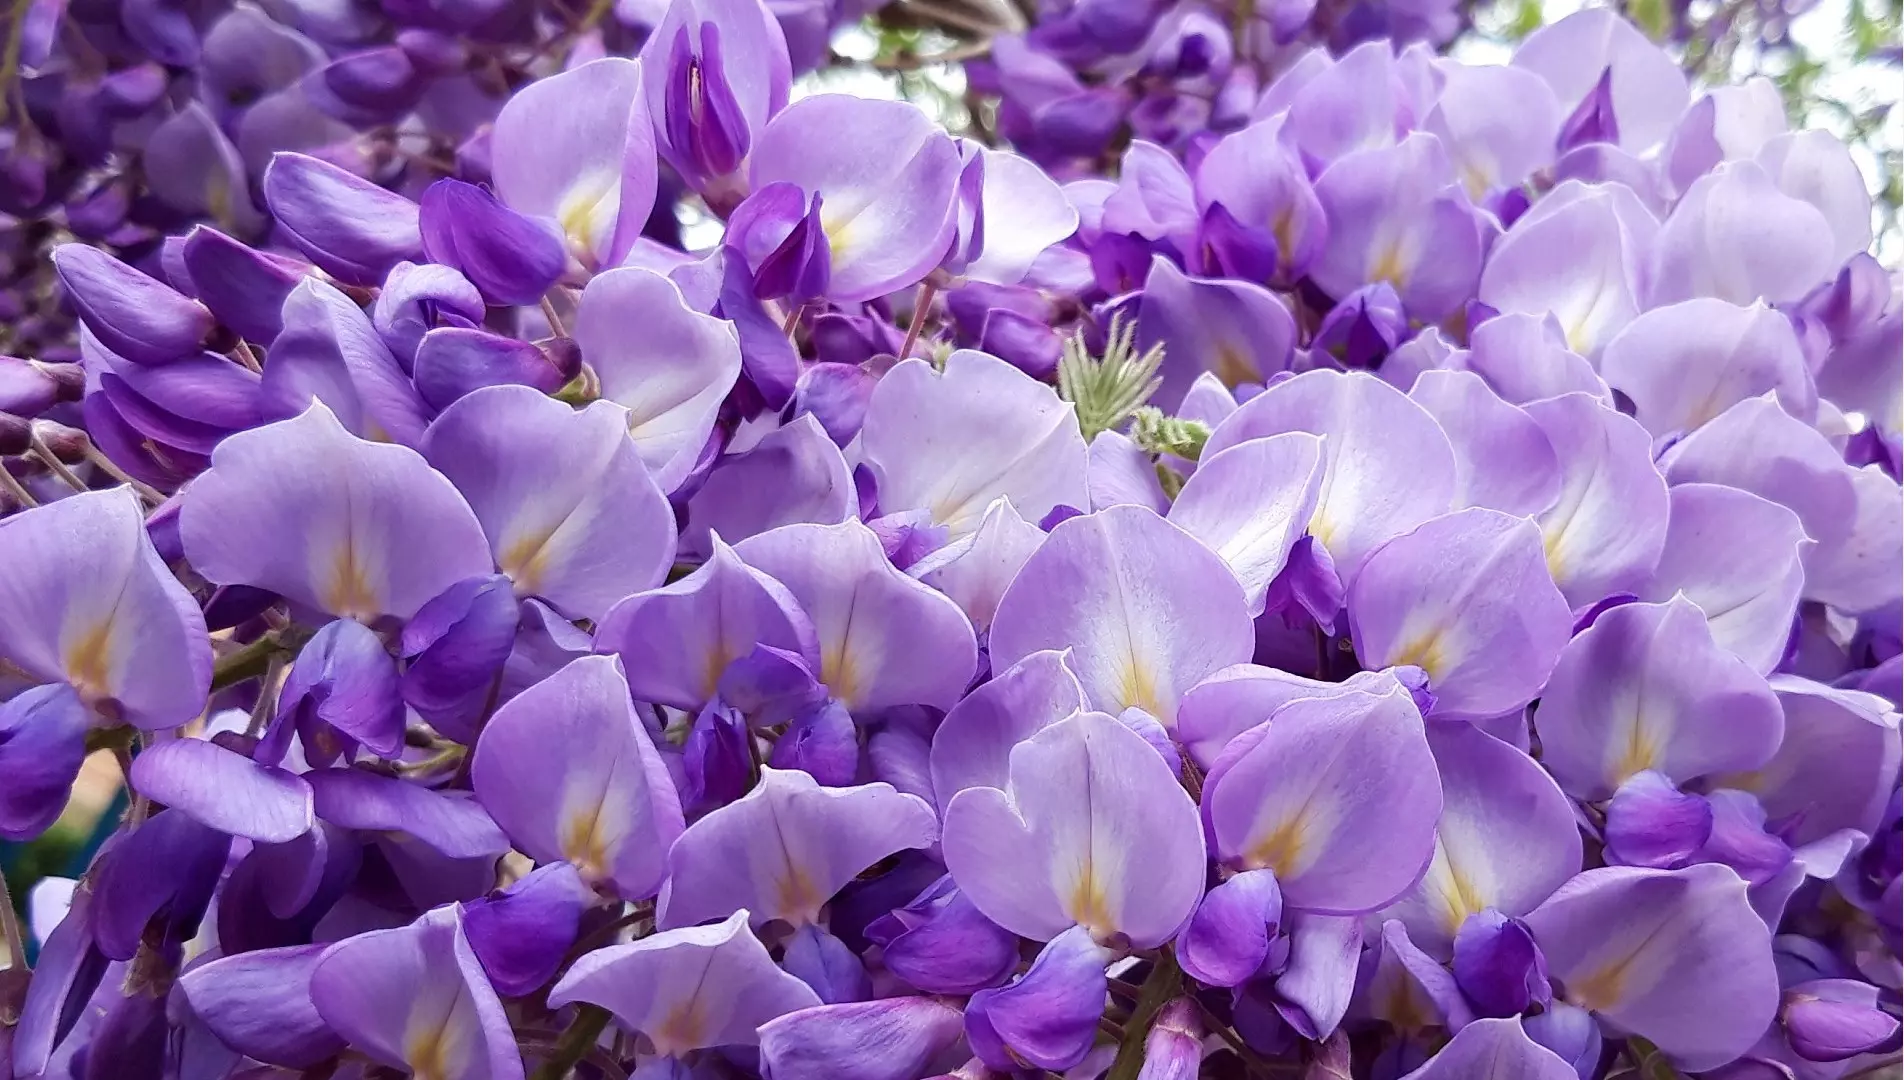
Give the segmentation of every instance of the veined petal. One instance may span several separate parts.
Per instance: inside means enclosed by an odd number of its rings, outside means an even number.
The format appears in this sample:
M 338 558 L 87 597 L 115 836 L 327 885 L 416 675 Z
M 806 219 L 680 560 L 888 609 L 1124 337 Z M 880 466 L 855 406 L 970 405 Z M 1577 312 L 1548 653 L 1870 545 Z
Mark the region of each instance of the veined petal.
M 748 564 L 783 584 L 811 621 L 819 649 L 819 677 L 834 698 L 854 710 L 869 713 L 894 706 L 916 704 L 949 709 L 971 680 L 977 661 L 976 642 L 969 622 L 954 602 L 891 566 L 875 533 L 856 520 L 834 525 L 791 524 L 744 540 L 734 550 Z
M 480 523 L 450 482 L 406 447 L 366 442 L 349 434 L 321 402 L 301 416 L 234 435 L 219 445 L 210 470 L 195 480 L 181 510 L 180 528 L 187 558 L 203 576 L 220 584 L 242 584 L 273 591 L 306 608 L 368 621 L 384 614 L 406 619 L 431 598 L 461 579 L 489 573 L 491 560 Z
M 994 665 L 1007 666 L 1039 650 L 1072 648 L 1072 665 L 1094 708 L 1115 713 L 1136 705 L 1170 726 L 1174 724 L 1180 695 L 1207 675 L 1250 656 L 1255 641 L 1242 588 L 1222 559 L 1184 531 L 1142 507 L 1122 505 L 1062 522 L 1026 563 L 999 603 L 989 642 Z
M 1039 940 L 1050 940 L 1072 926 L 1084 926 L 1101 942 L 1123 937 L 1135 948 L 1150 948 L 1171 938 L 1189 917 L 1203 891 L 1205 854 L 1197 811 L 1160 755 L 1141 736 L 1103 713 L 1083 713 L 1045 728 L 1012 750 L 1007 788 L 973 787 L 954 797 L 947 806 L 942 846 L 948 869 L 981 912 L 1006 929 Z
M 958 350 L 947 359 L 942 372 L 924 360 L 907 359 L 881 377 L 868 404 L 860 436 L 862 459 L 877 472 L 880 513 L 927 508 L 935 523 L 947 526 L 955 537 L 975 530 L 991 502 L 1003 496 L 1028 520 L 1038 521 L 1058 505 L 1085 506 L 1087 452 L 1072 406 L 1008 362 L 971 350 Z
M 973 787 L 1007 788 L 1009 781 L 1009 767 L 1012 750 L 1039 731 L 1086 708 L 1083 689 L 1069 665 L 1067 654 L 1053 649 L 1032 653 L 972 691 L 950 710 L 933 735 L 930 763 L 933 792 L 942 812 L 958 792 Z
M 1717 1067 L 1741 1055 L 1764 1033 L 1779 1005 L 1778 982 L 1768 930 L 1746 899 L 1746 883 L 1725 865 L 1702 864 L 1675 871 L 1612 867 L 1583 872 L 1526 917 L 1565 999 L 1655 1043 L 1683 1069 L 1695 1072 Z
M 1168 510 L 1168 519 L 1213 549 L 1229 565 L 1244 588 L 1252 614 L 1260 614 L 1269 585 L 1283 569 L 1294 546 L 1314 514 L 1322 489 L 1325 471 L 1324 439 L 1304 432 L 1291 432 L 1239 443 L 1215 455 L 1205 455 Z
M 37 680 L 67 682 L 93 711 L 152 731 L 193 720 L 205 707 L 213 658 L 198 605 L 171 573 L 148 537 L 138 501 L 128 488 L 77 494 L 6 518 L 0 532 L 0 606 L 0 667 L 11 667 Z
M 665 928 L 688 926 L 746 909 L 754 925 L 778 918 L 799 925 L 815 922 L 831 897 L 867 867 L 896 852 L 931 845 L 939 835 L 935 816 L 927 803 L 881 782 L 847 788 L 821 787 L 805 772 L 763 768 L 761 782 L 742 798 L 703 817 L 684 832 L 668 854 L 669 880 L 658 907 L 660 925 Z
M 1664 549 L 1650 586 L 1640 594 L 1650 600 L 1666 600 L 1681 594 L 1705 612 L 1715 641 L 1740 657 L 1757 672 L 1768 673 L 1784 658 L 1804 581 L 1803 554 L 1811 545 L 1796 514 L 1784 507 L 1753 494 L 1726 486 L 1692 483 L 1671 488 L 1671 510 Z
M 1390 904 L 1420 880 L 1434 852 L 1434 823 L 1442 807 L 1441 787 L 1419 715 L 1406 691 L 1397 685 L 1384 694 L 1360 693 L 1294 701 L 1282 707 L 1264 724 L 1232 742 L 1211 772 L 1203 792 L 1215 855 L 1245 869 L 1273 869 L 1288 906 L 1324 914 L 1357 914 Z
M 320 1017 L 349 1043 L 382 1064 L 408 1071 L 419 1080 L 522 1080 L 523 1067 L 506 1014 L 464 936 L 456 909 L 448 907 L 434 910 L 408 926 L 365 933 L 337 943 L 324 954 L 311 974 L 311 995 Z
M 1777 701 L 1763 678 L 1733 654 L 1717 645 L 1700 610 L 1681 596 L 1661 604 L 1631 603 L 1608 610 L 1564 648 L 1534 716 L 1546 766 L 1569 794 L 1585 799 L 1604 799 L 1635 773 L 1655 769 L 1680 784 L 1709 774 L 1755 769 L 1770 760 L 1781 741 L 1783 726 Z
M 617 601 L 660 583 L 673 560 L 676 540 L 673 514 L 628 437 L 625 410 L 601 400 L 578 411 L 527 387 L 499 386 L 478 391 L 454 402 L 431 426 L 420 449 L 458 487 L 482 524 L 499 567 L 513 579 L 519 595 L 539 595 L 572 616 L 599 619 Z
M 690 1051 L 709 1047 L 757 1044 L 759 1026 L 787 1013 L 820 1005 L 820 999 L 799 979 L 779 969 L 749 926 L 749 913 L 742 908 L 718 924 L 665 930 L 641 940 L 588 952 L 572 966 L 548 995 L 551 1008 L 583 1000 L 609 1009 L 623 1027 L 646 1036 L 660 1054 L 679 1057 Z
M 484 727 L 471 767 L 471 782 L 478 796 L 516 846 L 539 861 L 565 860 L 575 865 L 588 882 L 606 884 L 626 900 L 653 897 L 666 877 L 667 850 L 684 828 L 679 797 L 664 763 L 634 709 L 619 659 L 608 655 L 580 658 L 503 704 Z

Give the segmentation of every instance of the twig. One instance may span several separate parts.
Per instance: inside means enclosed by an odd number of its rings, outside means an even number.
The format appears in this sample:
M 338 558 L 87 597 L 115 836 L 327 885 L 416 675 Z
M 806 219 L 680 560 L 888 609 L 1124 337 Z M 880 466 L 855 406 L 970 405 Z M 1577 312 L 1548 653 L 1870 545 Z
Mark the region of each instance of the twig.
M 261 685 L 245 733 L 248 738 L 257 738 L 262 734 L 272 714 L 281 681 L 285 672 L 286 662 L 284 653 L 272 653 L 269 657 Z
M 4 939 L 8 952 L 8 969 L 27 970 L 26 954 L 18 920 L 4 873 L 0 873 L 0 932 L 4 932 Z
M 214 692 L 225 689 L 266 673 L 272 657 L 290 651 L 276 635 L 269 633 L 221 658 L 215 664 L 210 689 Z
M 1136 1080 L 1144 1062 L 1146 1039 L 1157 1014 L 1165 1004 L 1180 993 L 1182 988 L 1182 973 L 1172 952 L 1166 947 L 1154 961 L 1133 1014 L 1127 1024 L 1116 1055 L 1106 1075 L 1106 1080 Z
M 546 293 L 540 300 L 540 308 L 549 324 L 552 334 L 557 337 L 568 337 L 567 330 Z
M 133 477 L 118 466 L 93 443 L 89 436 L 81 433 L 83 451 L 88 462 L 118 481 L 127 485 L 143 500 L 155 507 L 165 501 L 165 494 Z
M 584 1058 L 595 1045 L 610 1019 L 610 1014 L 600 1006 L 584 1003 L 578 1006 L 576 1015 L 562 1034 L 550 1055 L 533 1073 L 531 1080 L 564 1080 L 576 1064 Z
M 909 357 L 920 335 L 931 304 L 936 297 L 937 286 L 929 280 L 921 284 L 908 330 L 898 357 L 902 361 Z
M 29 435 L 29 443 L 32 453 L 56 476 L 76 492 L 85 492 L 89 490 L 89 485 L 60 460 L 36 431 Z
M 36 498 L 5 468 L 4 463 L 0 463 L 0 490 L 3 490 L 24 509 L 31 509 L 40 506 L 40 501 Z

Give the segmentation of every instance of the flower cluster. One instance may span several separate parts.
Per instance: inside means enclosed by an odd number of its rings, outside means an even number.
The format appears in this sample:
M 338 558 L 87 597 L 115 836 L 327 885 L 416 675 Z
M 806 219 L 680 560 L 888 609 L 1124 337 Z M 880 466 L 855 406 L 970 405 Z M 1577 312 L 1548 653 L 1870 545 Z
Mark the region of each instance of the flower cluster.
M 121 5 L 21 5 L 29 124 L 5 136 L 16 290 L 49 303 L 14 324 L 0 383 L 0 840 L 31 841 L 57 821 L 88 753 L 116 754 L 136 798 L 81 879 L 42 881 L 27 899 L 35 966 L 1 887 L 0 1077 L 53 1080 L 525 1080 L 1328 1077 L 1404 1080 L 1857 1077 L 1895 1066 L 1900 1043 L 1900 699 L 1904 697 L 1904 297 L 1869 249 L 1871 204 L 1849 152 L 1828 134 L 1791 130 L 1767 82 L 1693 92 L 1675 61 L 1612 11 L 1588 9 L 1533 34 L 1507 66 L 1464 66 L 1432 52 L 1460 15 L 1439 5 L 1060 4 L 971 64 L 997 124 L 957 138 L 909 103 L 795 91 L 853 5 L 677 0 L 656 11 L 444 0 L 230 9 L 130 0 Z M 688 251 L 677 210 L 717 238 Z

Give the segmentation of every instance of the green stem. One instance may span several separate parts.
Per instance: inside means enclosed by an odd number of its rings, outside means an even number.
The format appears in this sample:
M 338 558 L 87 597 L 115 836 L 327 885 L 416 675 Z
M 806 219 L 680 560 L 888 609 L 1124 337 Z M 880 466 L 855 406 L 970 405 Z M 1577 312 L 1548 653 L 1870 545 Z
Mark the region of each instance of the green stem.
M 1173 953 L 1166 949 L 1160 953 L 1143 985 L 1136 1007 L 1130 1019 L 1124 1026 L 1125 1033 L 1115 1058 L 1106 1076 L 1106 1080 L 1136 1080 L 1144 1062 L 1146 1038 L 1159 1010 L 1182 991 L 1182 974 Z
M 558 1040 L 550 1054 L 532 1075 L 531 1080 L 563 1080 L 596 1043 L 610 1019 L 610 1014 L 599 1006 L 581 1003 L 575 1016 Z
M 210 690 L 216 692 L 265 674 L 273 657 L 289 651 L 275 634 L 267 634 L 220 659 L 215 664 Z

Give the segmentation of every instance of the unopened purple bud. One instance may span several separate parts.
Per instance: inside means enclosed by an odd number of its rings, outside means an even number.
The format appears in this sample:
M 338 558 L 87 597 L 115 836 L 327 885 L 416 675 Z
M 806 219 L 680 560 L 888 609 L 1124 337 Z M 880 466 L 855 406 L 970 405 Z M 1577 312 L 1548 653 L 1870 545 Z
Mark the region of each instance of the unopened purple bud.
M 1116 295 L 1128 293 L 1141 286 L 1148 274 L 1153 248 L 1151 244 L 1136 234 L 1106 233 L 1098 238 L 1089 248 L 1090 263 L 1097 283 L 1106 292 Z
M 53 264 L 82 321 L 110 351 L 136 363 L 157 364 L 194 353 L 213 327 L 213 317 L 206 307 L 98 249 L 80 244 L 63 244 L 52 252 Z
M 280 693 L 276 718 L 254 756 L 267 765 L 282 760 L 294 732 L 301 735 L 306 759 L 314 764 L 327 763 L 344 754 L 350 743 L 358 743 L 380 756 L 393 759 L 402 751 L 405 714 L 396 664 L 374 632 L 353 620 L 339 619 L 325 625 L 304 645 Z
M 766 645 L 756 645 L 748 654 L 730 662 L 717 683 L 717 699 L 736 710 L 747 723 L 761 727 L 771 727 L 786 722 L 821 704 L 827 697 L 825 689 L 815 678 L 803 657 L 796 653 Z
M 823 296 L 831 280 L 831 252 L 821 219 L 822 196 L 815 192 L 803 213 L 775 248 L 763 259 L 755 273 L 754 294 L 757 299 L 785 299 L 794 304 L 803 304 Z
M 929 993 L 962 994 L 997 985 L 1012 973 L 1018 962 L 1018 937 L 988 920 L 957 888 L 949 875 L 940 879 L 905 906 L 895 909 L 866 926 L 866 938 L 883 946 L 886 969 L 915 988 Z
M 107 74 L 100 81 L 99 102 L 111 115 L 121 119 L 133 119 L 156 105 L 164 94 L 169 81 L 169 75 L 163 66 L 157 63 L 148 62 L 130 66 Z
M 431 185 L 421 199 L 420 224 L 423 248 L 431 260 L 460 270 L 492 304 L 515 306 L 535 304 L 560 277 L 568 262 L 563 240 L 551 225 L 525 216 L 509 208 L 485 188 L 447 177 Z
M 1378 282 L 1359 289 L 1342 300 L 1325 316 L 1315 334 L 1312 347 L 1326 352 L 1348 368 L 1376 369 L 1408 332 L 1408 322 L 1399 297 L 1387 282 Z
M 1198 244 L 1203 274 L 1266 283 L 1274 277 L 1280 260 L 1280 251 L 1275 237 L 1268 229 L 1243 223 L 1220 202 L 1212 202 L 1204 212 L 1199 224 Z
M 824 786 L 845 786 L 853 783 L 859 764 L 858 730 L 845 706 L 830 699 L 797 717 L 775 745 L 770 762 L 774 768 L 803 770 Z
M 1204 1030 L 1199 1009 L 1194 1001 L 1187 997 L 1179 997 L 1165 1004 L 1156 1016 L 1145 1042 L 1143 1065 L 1137 1080 L 1193 1080 L 1198 1075 L 1202 1056 L 1202 1041 Z
M 424 248 L 419 227 L 419 210 L 415 203 L 318 158 L 292 153 L 275 154 L 263 178 L 264 197 L 284 236 L 328 273 L 349 284 L 375 287 L 401 261 L 422 261 Z
M 883 551 L 896 568 L 906 570 L 926 556 L 942 548 L 950 537 L 948 528 L 934 522 L 928 509 L 902 511 L 869 520 L 868 525 L 880 540 Z
M 1457 983 L 1481 1017 L 1515 1017 L 1534 1005 L 1546 1005 L 1552 998 L 1544 957 L 1527 926 L 1518 919 L 1511 918 L 1490 907 L 1467 918 L 1457 933 L 1454 945 L 1453 968 Z
M 76 364 L 50 363 L 0 355 L 0 411 L 25 418 L 34 417 L 59 402 L 78 400 L 84 390 L 84 371 Z
M 1599 1073 L 1603 1039 L 1597 1019 L 1586 1010 L 1565 1002 L 1555 1001 L 1541 1013 L 1523 1018 L 1522 1025 L 1528 1037 L 1554 1053 L 1570 1065 L 1581 1080 L 1590 1080 Z
M 412 364 L 416 390 L 430 406 L 440 410 L 475 390 L 496 385 L 527 385 L 548 394 L 560 389 L 570 377 L 536 344 L 482 330 L 448 326 L 427 331 L 418 343 Z
M 1334 633 L 1345 595 L 1345 587 L 1326 548 L 1317 542 L 1314 536 L 1305 534 L 1292 548 L 1284 568 L 1271 583 L 1266 594 L 1266 610 L 1281 612 L 1286 619 L 1298 619 L 1305 611 L 1325 632 Z M 1248 400 L 1240 392 L 1239 400 Z
M 62 682 L 31 687 L 0 704 L 0 838 L 15 841 L 33 840 L 54 823 L 65 805 L 85 755 L 85 739 L 94 717 L 74 689 Z
M 1034 378 L 1042 381 L 1050 379 L 1055 373 L 1063 355 L 1063 336 L 1047 323 L 1012 310 L 1000 308 L 988 311 L 980 331 L 978 349 L 1005 360 Z
M 1711 805 L 1699 795 L 1680 792 L 1666 776 L 1650 770 L 1636 774 L 1623 783 L 1606 806 L 1605 842 L 1609 862 L 1671 870 L 1686 865 L 1705 844 L 1713 831 L 1714 817 Z
M 1064 931 L 1046 945 L 1025 975 L 1007 987 L 977 991 L 966 1005 L 965 1030 L 974 1052 L 991 1068 L 1015 1071 L 1027 1064 L 1054 1072 L 1069 1069 L 1081 1062 L 1094 1043 L 1109 990 L 1105 965 L 1111 954 L 1093 940 L 1088 929 L 1080 926 Z
M 831 1004 L 868 1000 L 872 996 L 870 979 L 860 959 L 838 937 L 810 923 L 797 929 L 785 947 L 782 964 L 786 971 L 807 983 L 824 1003 Z
M 32 449 L 32 422 L 29 418 L 8 412 L 0 412 L 0 458 L 27 454 Z
M 595 899 L 570 862 L 560 861 L 541 866 L 504 889 L 461 904 L 463 931 L 496 992 L 505 996 L 521 996 L 533 991 L 551 979 L 576 937 L 582 913 Z
M 802 373 L 796 386 L 792 404 L 794 417 L 810 413 L 838 446 L 846 447 L 858 433 L 878 378 L 858 364 L 832 363 L 823 362 L 810 365 Z
M 752 753 L 748 744 L 752 736 L 746 720 L 739 712 L 717 700 L 708 704 L 697 716 L 684 741 L 682 753 L 685 784 L 682 789 L 683 805 L 690 813 L 704 813 L 726 805 L 745 793 L 753 773 Z
M 1825 1063 L 1840 1061 L 1877 1049 L 1898 1034 L 1900 1021 L 1880 1008 L 1878 987 L 1849 979 L 1822 979 L 1786 988 L 1779 1016 L 1792 1050 L 1808 1061 Z
M 402 698 L 435 723 L 480 707 L 512 651 L 519 620 L 519 607 L 509 578 L 501 574 L 460 580 L 426 603 L 404 627 L 400 640 L 400 655 L 408 661 L 402 680 Z
M 688 25 L 679 27 L 670 45 L 668 73 L 662 111 L 667 142 L 687 181 L 699 191 L 735 172 L 747 156 L 752 136 L 725 69 L 718 25 L 710 19 L 699 23 L 700 55 L 695 55 Z
M 81 196 L 68 200 L 63 211 L 68 228 L 77 236 L 89 240 L 103 240 L 110 237 L 125 224 L 130 204 L 130 195 L 126 184 L 109 182 L 99 185 Z
M 1036 138 L 1057 155 L 1093 158 L 1101 154 L 1124 121 L 1129 105 L 1128 93 L 1122 86 L 1102 86 L 1079 91 L 1051 103 L 1038 111 L 1033 121 Z
M 340 56 L 305 78 L 303 85 L 308 98 L 321 111 L 341 122 L 356 125 L 369 125 L 396 120 L 414 108 L 429 80 L 416 68 L 407 52 L 397 45 L 379 45 Z
M 453 75 L 463 70 L 468 62 L 468 46 L 456 36 L 431 29 L 408 28 L 398 31 L 395 38 L 396 43 L 419 71 L 431 76 L 444 76 Z
M 1180 752 L 1168 732 L 1157 718 L 1142 708 L 1134 706 L 1121 712 L 1117 717 L 1119 722 L 1139 735 L 1156 750 L 1170 768 L 1173 774 L 1181 773 L 1182 761 Z
M 894 997 L 872 1001 L 817 1006 L 792 1012 L 760 1026 L 759 1033 L 763 1073 L 779 1080 L 909 1080 L 922 1074 L 932 1061 L 959 1040 L 962 1016 L 956 1004 L 932 997 Z
M 1592 89 L 1562 125 L 1557 142 L 1557 149 L 1563 154 L 1578 147 L 1593 143 L 1619 143 L 1620 135 L 1612 93 L 1612 67 L 1604 70 Z
M 268 345 L 282 328 L 281 308 L 308 268 L 283 258 L 258 251 L 203 224 L 194 228 L 181 245 L 181 260 L 198 297 L 223 324 L 247 340 Z
M 1258 972 L 1270 957 L 1272 940 L 1279 934 L 1283 911 L 1282 894 L 1272 870 L 1253 870 L 1237 874 L 1207 892 L 1177 941 L 1178 958 L 1185 971 L 1201 982 L 1212 986 L 1233 987 L 1243 984 Z
M 378 333 L 406 371 L 410 370 L 419 344 L 426 332 L 441 326 L 476 328 L 484 318 L 485 308 L 481 293 L 456 269 L 435 264 L 403 262 L 392 268 L 373 304 L 370 317 Z

